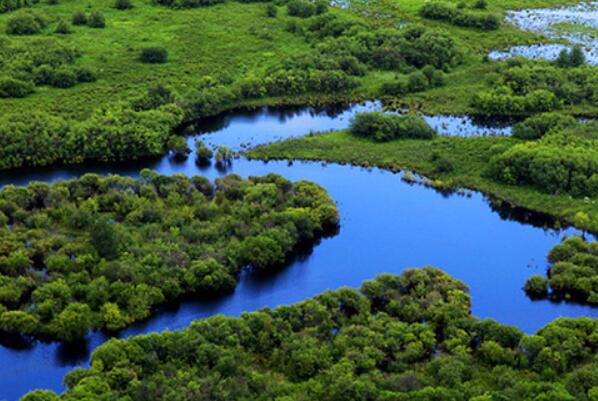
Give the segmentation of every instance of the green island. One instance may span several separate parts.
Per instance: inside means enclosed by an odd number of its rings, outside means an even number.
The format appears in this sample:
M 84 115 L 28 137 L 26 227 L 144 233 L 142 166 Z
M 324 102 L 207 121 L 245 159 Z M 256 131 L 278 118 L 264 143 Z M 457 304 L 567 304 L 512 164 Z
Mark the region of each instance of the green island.
M 531 276 L 526 283 L 524 289 L 529 296 L 536 299 L 550 298 L 556 300 L 574 300 L 594 305 L 598 304 L 598 241 L 588 241 L 582 237 L 575 236 L 564 240 L 561 244 L 556 245 L 550 252 L 548 258 L 551 265 L 548 271 L 548 278 L 538 275 Z
M 20 401 L 95 400 L 291 400 L 354 401 L 358 400 L 411 401 L 493 400 L 576 401 L 594 401 L 598 395 L 598 320 L 589 318 L 562 318 L 550 323 L 531 336 L 514 327 L 472 317 L 467 286 L 435 268 L 409 269 L 400 276 L 386 274 L 364 283 L 359 291 L 347 288 L 327 292 L 297 304 L 242 314 L 239 318 L 217 316 L 195 322 L 186 330 L 139 336 L 126 340 L 112 340 L 98 348 L 93 354 L 90 369 L 74 369 L 64 378 L 69 388 L 60 396 L 48 390 L 33 391 Z
M 119 330 L 134 322 L 147 318 L 156 306 L 190 296 L 206 298 L 231 291 L 236 286 L 241 267 L 248 266 L 261 271 L 272 270 L 283 264 L 299 244 L 312 242 L 337 225 L 339 217 L 335 206 L 322 188 L 306 181 L 293 183 L 279 176 L 250 177 L 247 181 L 234 174 L 217 179 L 214 184 L 204 177 L 166 176 L 144 169 L 139 180 L 117 176 L 85 175 L 78 179 L 53 184 L 33 183 L 26 187 L 5 186 L 0 192 L 0 234 L 3 240 L 0 255 L 0 331 L 4 333 L 49 338 L 72 342 L 85 337 L 90 329 Z

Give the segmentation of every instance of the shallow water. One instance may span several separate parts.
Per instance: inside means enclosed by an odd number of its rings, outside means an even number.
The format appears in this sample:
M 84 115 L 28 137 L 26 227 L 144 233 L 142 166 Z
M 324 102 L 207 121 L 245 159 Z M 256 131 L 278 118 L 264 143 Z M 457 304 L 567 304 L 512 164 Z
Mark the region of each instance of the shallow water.
M 339 235 L 322 240 L 312 251 L 302 254 L 289 266 L 276 274 L 266 276 L 244 273 L 234 293 L 214 302 L 185 302 L 175 307 L 162 308 L 150 319 L 124 330 L 118 337 L 183 328 L 195 319 L 221 314 L 236 316 L 242 312 L 296 302 L 330 289 L 346 286 L 355 287 L 383 272 L 399 273 L 409 266 L 436 265 L 470 286 L 475 315 L 518 326 L 527 332 L 532 332 L 559 316 L 598 316 L 598 310 L 579 305 L 528 300 L 521 288 L 527 277 L 535 273 L 545 273 L 547 251 L 558 242 L 563 231 L 546 228 L 553 223 L 549 218 L 522 210 L 493 207 L 486 197 L 478 193 L 467 196 L 445 195 L 419 185 L 409 185 L 401 180 L 399 175 L 386 171 L 331 164 L 277 161 L 267 163 L 239 158 L 227 171 L 212 166 L 198 167 L 192 157 L 181 163 L 164 156 L 157 160 L 115 165 L 103 164 L 37 169 L 0 173 L 0 185 L 12 184 L 23 185 L 32 180 L 51 181 L 76 177 L 88 172 L 109 173 L 137 176 L 141 168 L 148 167 L 165 174 L 204 175 L 212 179 L 231 172 L 245 176 L 278 173 L 292 180 L 311 180 L 325 187 L 338 204 L 342 219 Z M 251 112 L 234 112 L 198 123 L 200 135 L 206 143 L 227 145 L 240 150 L 243 144 L 256 145 L 310 132 L 346 128 L 351 117 L 358 111 L 381 108 L 378 103 L 369 103 L 344 110 L 284 109 L 262 109 Z M 86 366 L 91 351 L 108 339 L 102 333 L 90 333 L 86 342 L 78 346 L 36 343 L 0 347 L 0 399 L 15 400 L 33 388 L 46 388 L 62 391 L 62 377 L 75 366 Z M 451 133 L 462 135 L 497 128 L 479 127 L 465 117 L 444 123 L 447 130 L 464 125 L 461 121 L 469 121 L 473 128 Z M 189 143 L 193 145 L 194 137 L 189 137 Z
M 514 25 L 520 29 L 544 35 L 554 40 L 564 40 L 572 44 L 582 45 L 588 64 L 598 65 L 598 2 L 583 2 L 573 6 L 548 9 L 528 9 L 508 12 L 505 21 Z M 570 49 L 571 45 L 553 44 L 541 44 L 539 45 L 517 46 L 504 51 L 494 51 L 489 54 L 491 59 L 503 59 L 515 56 L 522 56 L 530 58 L 542 58 L 554 60 L 562 49 L 566 48 Z M 573 28 L 578 27 L 578 29 L 558 29 L 566 24 Z

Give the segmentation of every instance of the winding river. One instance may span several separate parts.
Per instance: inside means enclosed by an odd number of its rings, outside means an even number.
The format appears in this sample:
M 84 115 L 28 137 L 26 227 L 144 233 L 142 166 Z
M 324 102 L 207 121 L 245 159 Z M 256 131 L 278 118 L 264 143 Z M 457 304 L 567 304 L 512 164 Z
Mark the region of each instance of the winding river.
M 445 195 L 419 185 L 410 185 L 402 181 L 399 175 L 383 170 L 309 162 L 263 162 L 237 158 L 226 172 L 213 166 L 198 167 L 192 157 L 179 163 L 166 156 L 158 160 L 114 165 L 98 164 L 0 173 L 0 185 L 23 185 L 33 180 L 48 182 L 76 177 L 88 172 L 136 176 L 144 166 L 164 174 L 183 173 L 189 175 L 204 175 L 212 179 L 232 172 L 245 176 L 278 173 L 292 180 L 311 180 L 325 187 L 338 203 L 342 219 L 339 235 L 323 240 L 311 250 L 299 255 L 291 265 L 276 274 L 266 276 L 244 273 L 235 292 L 228 296 L 212 302 L 189 302 L 159 310 L 151 319 L 123 330 L 119 337 L 183 328 L 195 319 L 221 314 L 236 316 L 242 312 L 296 302 L 330 289 L 346 286 L 355 287 L 383 272 L 399 273 L 410 266 L 436 265 L 470 286 L 475 315 L 518 326 L 527 332 L 532 332 L 559 316 L 598 316 L 598 310 L 579 305 L 528 300 L 521 288 L 527 277 L 534 273 L 545 273 L 547 251 L 558 242 L 562 234 L 573 232 L 551 229 L 550 218 L 521 210 L 496 207 L 483 194 Z M 265 109 L 233 112 L 203 121 L 189 141 L 190 146 L 198 134 L 209 145 L 223 144 L 238 149 L 317 131 L 346 128 L 350 118 L 357 112 L 380 108 L 376 102 L 336 110 L 292 109 Z M 90 333 L 85 343 L 75 347 L 53 343 L 7 344 L 0 345 L 0 399 L 13 401 L 36 387 L 63 391 L 62 377 L 73 368 L 88 365 L 90 353 L 108 338 L 100 333 Z M 426 117 L 444 135 L 507 135 L 510 127 L 477 125 L 471 119 L 460 117 Z

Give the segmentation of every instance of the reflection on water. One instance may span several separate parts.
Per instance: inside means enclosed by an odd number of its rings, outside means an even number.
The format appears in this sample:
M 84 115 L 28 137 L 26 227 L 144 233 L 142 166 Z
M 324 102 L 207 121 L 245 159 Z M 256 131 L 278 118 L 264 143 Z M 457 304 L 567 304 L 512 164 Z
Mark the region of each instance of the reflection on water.
M 516 325 L 529 333 L 560 316 L 598 316 L 598 311 L 585 306 L 529 300 L 520 288 L 529 275 L 545 272 L 547 251 L 558 242 L 563 231 L 551 229 L 554 222 L 539 215 L 490 201 L 478 192 L 468 196 L 442 194 L 419 185 L 407 185 L 399 175 L 388 171 L 330 164 L 279 161 L 261 162 L 239 158 L 225 171 L 214 164 L 198 167 L 193 157 L 178 162 L 168 157 L 129 163 L 101 164 L 32 169 L 0 174 L 0 185 L 12 184 L 23 185 L 32 180 L 47 181 L 77 177 L 87 172 L 136 176 L 144 166 L 165 174 L 204 175 L 211 179 L 233 172 L 245 176 L 278 173 L 291 180 L 310 180 L 322 185 L 337 202 L 342 219 L 339 233 L 300 253 L 286 268 L 266 276 L 244 271 L 235 292 L 218 299 L 188 301 L 162 307 L 149 320 L 134 325 L 119 333 L 119 337 L 184 328 L 193 320 L 220 314 L 236 316 L 245 311 L 297 302 L 327 290 L 345 286 L 358 287 L 360 283 L 383 272 L 400 274 L 406 267 L 432 265 L 440 267 L 469 286 L 473 300 L 473 312 L 482 318 L 491 317 L 501 322 Z M 229 113 L 197 126 L 200 138 L 209 143 L 241 149 L 243 144 L 255 145 L 310 132 L 346 128 L 352 116 L 358 111 L 380 108 L 378 103 L 367 103 L 342 110 L 322 111 L 311 109 L 282 110 L 265 108 L 250 112 Z M 86 366 L 91 352 L 108 339 L 103 333 L 90 333 L 85 342 L 73 347 L 50 343 L 0 343 L 0 399 L 16 400 L 28 391 L 37 388 L 63 389 L 62 377 L 75 366 Z M 189 142 L 192 146 L 195 138 L 190 136 Z

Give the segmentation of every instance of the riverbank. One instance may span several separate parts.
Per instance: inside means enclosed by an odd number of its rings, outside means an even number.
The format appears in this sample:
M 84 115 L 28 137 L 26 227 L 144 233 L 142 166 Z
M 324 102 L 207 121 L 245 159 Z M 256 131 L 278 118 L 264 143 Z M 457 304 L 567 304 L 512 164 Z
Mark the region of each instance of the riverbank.
M 582 212 L 590 216 L 598 216 L 598 203 L 595 199 L 573 198 L 568 195 L 553 195 L 544 193 L 532 188 L 501 184 L 485 176 L 488 161 L 494 155 L 522 141 L 508 137 L 439 137 L 431 141 L 401 140 L 383 143 L 375 143 L 369 140 L 353 136 L 347 130 L 330 133 L 316 134 L 257 147 L 248 151 L 248 158 L 265 160 L 280 159 L 322 161 L 356 165 L 367 167 L 379 167 L 393 171 L 408 170 L 429 178 L 430 183 L 441 189 L 451 189 L 466 188 L 480 191 L 505 203 L 552 215 L 560 219 L 564 224 L 575 224 L 575 214 Z M 450 171 L 442 170 L 436 161 L 441 158 L 449 162 Z M 598 223 L 594 220 L 593 225 L 582 228 L 598 233 Z

